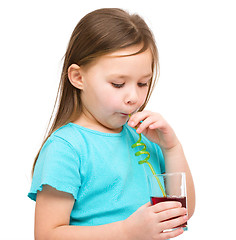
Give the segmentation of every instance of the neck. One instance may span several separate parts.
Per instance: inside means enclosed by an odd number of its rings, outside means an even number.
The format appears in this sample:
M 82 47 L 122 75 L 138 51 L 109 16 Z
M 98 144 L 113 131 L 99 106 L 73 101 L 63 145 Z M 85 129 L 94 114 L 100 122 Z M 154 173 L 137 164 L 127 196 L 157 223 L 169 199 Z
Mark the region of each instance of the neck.
M 78 118 L 76 120 L 72 121 L 73 123 L 86 128 L 97 131 L 105 133 L 119 133 L 121 132 L 123 127 L 122 126 L 116 129 L 112 129 L 103 125 L 103 124 L 99 122 L 94 118 L 89 116 L 90 115 L 85 114 L 82 112 Z

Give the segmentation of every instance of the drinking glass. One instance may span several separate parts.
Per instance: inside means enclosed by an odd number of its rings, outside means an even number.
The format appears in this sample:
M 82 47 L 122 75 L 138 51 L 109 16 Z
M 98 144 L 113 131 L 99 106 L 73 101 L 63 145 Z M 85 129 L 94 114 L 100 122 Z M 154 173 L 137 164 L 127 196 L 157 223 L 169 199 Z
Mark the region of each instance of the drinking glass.
M 153 205 L 161 202 L 170 201 L 177 201 L 181 203 L 183 207 L 187 208 L 187 204 L 186 183 L 186 176 L 184 172 L 179 172 L 175 173 L 169 173 L 152 175 L 148 175 L 148 185 L 150 194 L 151 202 Z M 186 231 L 187 229 L 187 222 L 177 227 L 176 228 L 167 230 L 168 231 L 174 230 L 175 229 L 181 227 Z

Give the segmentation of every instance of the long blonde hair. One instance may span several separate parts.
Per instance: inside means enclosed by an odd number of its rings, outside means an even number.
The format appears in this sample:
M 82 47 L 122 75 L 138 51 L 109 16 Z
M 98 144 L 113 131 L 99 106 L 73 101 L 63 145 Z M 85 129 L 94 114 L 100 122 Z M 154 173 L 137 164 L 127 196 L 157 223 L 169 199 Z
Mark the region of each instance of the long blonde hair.
M 83 17 L 76 26 L 72 34 L 64 58 L 64 62 L 59 87 L 53 111 L 48 125 L 48 129 L 41 147 L 34 161 L 32 172 L 33 175 L 36 162 L 42 147 L 48 138 L 55 130 L 77 118 L 81 112 L 81 107 L 80 90 L 74 87 L 70 82 L 68 78 L 68 69 L 70 65 L 75 64 L 82 66 L 90 63 L 99 57 L 112 52 L 134 45 L 142 44 L 142 49 L 132 55 L 138 54 L 150 48 L 153 59 L 152 65 L 153 75 L 145 103 L 143 105 L 139 110 L 143 110 L 149 99 L 159 72 L 159 66 L 158 53 L 153 34 L 143 19 L 138 14 L 130 14 L 122 9 L 114 8 L 105 8 L 93 11 Z

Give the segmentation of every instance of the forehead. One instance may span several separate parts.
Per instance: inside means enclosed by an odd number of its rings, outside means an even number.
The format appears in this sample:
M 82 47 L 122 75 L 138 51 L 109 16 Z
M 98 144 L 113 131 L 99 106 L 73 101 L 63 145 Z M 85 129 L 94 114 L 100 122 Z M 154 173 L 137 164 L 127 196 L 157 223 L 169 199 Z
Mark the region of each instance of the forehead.
M 103 71 L 105 75 L 106 74 L 117 74 L 129 76 L 129 75 L 136 76 L 138 77 L 142 75 L 143 76 L 152 74 L 152 65 L 153 59 L 152 54 L 150 49 L 138 54 L 135 54 L 136 53 L 141 49 L 140 46 L 131 46 L 131 47 L 116 51 L 102 56 L 95 60 L 92 67 L 94 71 Z
M 105 56 L 116 57 L 123 57 L 131 55 L 138 55 L 137 53 L 143 48 L 143 44 L 136 44 L 138 45 L 133 45 L 129 47 L 121 49 L 105 55 Z M 148 48 L 144 51 L 141 52 L 150 51 L 150 49 Z

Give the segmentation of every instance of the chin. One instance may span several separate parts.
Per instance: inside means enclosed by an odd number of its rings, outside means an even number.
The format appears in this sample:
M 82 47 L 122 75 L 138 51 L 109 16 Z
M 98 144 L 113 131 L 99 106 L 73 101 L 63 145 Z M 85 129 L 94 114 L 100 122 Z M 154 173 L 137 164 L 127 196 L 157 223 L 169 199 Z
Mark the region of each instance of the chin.
M 127 117 L 125 118 L 120 118 L 114 117 L 116 118 L 110 118 L 109 121 L 100 122 L 106 129 L 107 127 L 108 132 L 110 130 L 112 132 L 121 132 L 122 130 L 123 125 L 125 125 L 128 119 Z
M 122 131 L 122 129 L 123 125 L 127 122 L 125 122 L 121 124 L 113 124 L 109 126 L 106 127 L 108 128 L 112 131 L 116 133 L 118 133 Z

